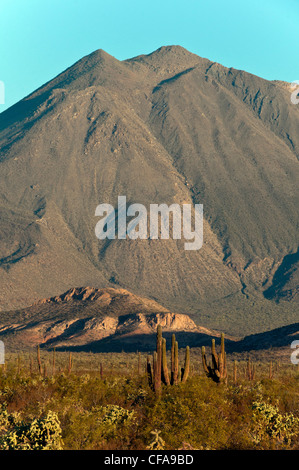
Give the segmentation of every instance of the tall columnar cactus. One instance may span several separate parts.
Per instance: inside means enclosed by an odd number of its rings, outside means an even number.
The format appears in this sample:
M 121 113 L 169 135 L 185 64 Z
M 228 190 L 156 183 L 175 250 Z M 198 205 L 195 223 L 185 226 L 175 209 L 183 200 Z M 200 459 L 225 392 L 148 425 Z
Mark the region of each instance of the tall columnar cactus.
M 179 342 L 175 341 L 174 348 L 174 375 L 173 382 L 176 386 L 178 384 L 179 380 L 179 370 L 178 353 L 178 343 Z
M 29 360 L 29 365 L 30 375 L 34 374 L 33 373 L 33 362 L 31 354 L 30 353 Z
M 172 334 L 171 345 L 171 384 L 175 383 L 174 382 L 174 378 L 175 360 L 175 342 L 176 342 L 175 338 L 175 334 Z
M 153 364 L 151 367 L 150 357 L 147 358 L 147 364 L 146 368 L 149 384 L 159 396 L 161 392 L 161 386 L 162 382 L 166 385 L 176 385 L 181 381 L 185 383 L 189 375 L 190 365 L 190 349 L 188 345 L 186 349 L 185 363 L 180 375 L 179 370 L 178 343 L 175 339 L 175 334 L 172 335 L 171 356 L 171 377 L 169 377 L 168 365 L 167 364 L 166 343 L 166 339 L 162 337 L 162 329 L 161 325 L 158 325 L 157 330 L 157 339 L 156 350 L 153 354 Z
M 186 347 L 185 362 L 184 367 L 182 375 L 182 383 L 185 383 L 187 379 L 189 374 L 190 364 L 190 350 L 189 346 Z
M 162 338 L 162 379 L 164 384 L 168 386 L 169 384 L 170 386 L 170 381 L 167 363 L 166 344 L 166 339 L 164 338 Z
M 212 364 L 208 365 L 205 352 L 205 346 L 202 347 L 202 362 L 204 370 L 207 376 L 211 378 L 214 382 L 218 383 L 226 381 L 227 376 L 226 357 L 224 339 L 224 335 L 222 332 L 221 337 L 221 346 L 219 355 L 216 351 L 215 341 L 213 338 L 212 343 L 211 351 L 212 357 Z
M 150 360 L 150 356 L 147 356 L 147 360 L 146 371 L 147 372 L 148 382 L 151 388 L 153 385 L 153 372 Z
M 40 353 L 40 347 L 41 346 L 37 345 L 37 360 L 39 373 L 41 376 L 42 372 L 42 367 Z
M 157 330 L 157 335 L 156 352 L 154 364 L 154 389 L 157 394 L 159 394 L 161 390 L 161 383 L 162 361 L 162 329 L 161 325 L 158 325 Z
M 255 378 L 256 369 L 254 364 L 251 361 L 249 356 L 248 358 L 246 368 L 246 374 L 248 379 L 250 380 L 254 380 Z
M 72 369 L 73 362 L 72 361 L 72 354 L 73 353 L 69 352 L 69 356 L 68 367 L 68 374 L 70 374 Z

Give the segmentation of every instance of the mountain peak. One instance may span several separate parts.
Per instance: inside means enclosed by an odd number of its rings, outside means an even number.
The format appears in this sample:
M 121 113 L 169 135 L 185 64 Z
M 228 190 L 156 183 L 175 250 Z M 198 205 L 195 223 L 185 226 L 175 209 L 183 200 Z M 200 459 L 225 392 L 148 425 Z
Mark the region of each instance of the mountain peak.
M 30 99 L 41 95 L 46 92 L 57 88 L 70 90 L 82 90 L 91 86 L 109 86 L 116 83 L 118 87 L 119 81 L 126 82 L 126 81 L 130 82 L 134 77 L 133 72 L 126 67 L 123 63 L 102 49 L 98 49 L 83 57 L 29 96 Z
M 136 60 L 143 58 L 154 59 L 158 57 L 176 56 L 177 58 L 182 57 L 192 57 L 197 59 L 197 61 L 200 60 L 200 57 L 196 55 L 179 45 L 168 45 L 166 46 L 162 46 L 157 49 L 149 54 L 145 54 L 134 57 L 129 60 Z
M 172 75 L 206 62 L 211 63 L 206 59 L 202 58 L 179 45 L 170 45 L 166 46 L 163 46 L 149 54 L 144 54 L 125 61 L 128 64 L 132 65 L 132 64 L 140 66 L 141 64 L 159 76 L 165 76 L 162 78 L 166 78 Z
M 136 295 L 153 296 L 171 311 L 187 311 L 200 318 L 202 313 L 209 323 L 232 333 L 261 331 L 261 327 L 272 327 L 296 321 L 297 307 L 298 233 L 298 189 L 299 121 L 298 108 L 292 104 L 288 90 L 255 76 L 217 65 L 176 45 L 167 45 L 149 54 L 121 62 L 100 48 L 84 57 L 34 93 L 0 115 L 0 205 L 1 213 L 0 236 L 0 310 L 28 304 L 39 298 L 52 297 L 55 292 L 64 292 L 72 286 L 121 287 L 132 290 Z M 204 245 L 193 253 L 185 252 L 181 240 L 108 240 L 98 240 L 95 236 L 95 209 L 101 202 L 116 205 L 118 195 L 126 195 L 128 202 L 145 204 L 201 203 L 204 208 Z M 90 299 L 97 295 L 92 287 L 67 293 L 73 304 L 76 297 Z M 68 302 L 46 302 L 43 308 L 64 308 Z M 275 302 L 283 299 L 288 301 L 287 308 Z M 275 297 L 265 298 L 267 292 Z M 251 321 L 246 322 L 247 311 Z M 113 292 L 111 299 L 119 297 Z

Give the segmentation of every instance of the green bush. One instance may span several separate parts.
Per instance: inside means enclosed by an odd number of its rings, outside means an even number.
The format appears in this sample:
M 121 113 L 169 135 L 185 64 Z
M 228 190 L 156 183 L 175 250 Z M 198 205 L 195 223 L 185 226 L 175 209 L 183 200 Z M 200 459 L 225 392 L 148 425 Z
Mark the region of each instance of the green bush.
M 298 437 L 299 431 L 299 418 L 295 417 L 292 413 L 281 414 L 277 406 L 261 401 L 256 401 L 252 404 L 253 414 L 253 440 L 258 444 L 263 443 L 264 445 L 269 443 L 270 447 L 273 443 L 277 445 L 282 444 L 289 446 L 296 437 Z
M 59 420 L 56 414 L 50 411 L 47 414 L 44 418 L 35 419 L 29 423 L 22 422 L 18 414 L 9 414 L 5 408 L 2 408 L 0 416 L 0 428 L 1 432 L 0 441 L 0 450 L 62 450 L 62 441 L 61 437 L 62 433 Z
M 104 356 L 104 376 L 100 375 L 99 367 L 92 369 L 89 365 L 89 356 L 81 363 L 81 353 L 74 357 L 74 367 L 71 374 L 64 373 L 65 367 L 56 368 L 56 374 L 45 377 L 24 367 L 17 373 L 15 368 L 8 365 L 6 371 L 0 374 L 0 449 L 48 449 L 85 450 L 108 449 L 132 450 L 162 447 L 167 450 L 187 449 L 298 449 L 298 393 L 299 377 L 297 369 L 282 366 L 274 379 L 269 380 L 267 364 L 257 368 L 257 379 L 249 381 L 243 376 L 243 367 L 240 363 L 237 384 L 232 383 L 232 364 L 228 364 L 228 384 L 217 384 L 198 372 L 200 365 L 193 366 L 187 382 L 168 387 L 163 384 L 159 398 L 150 387 L 145 374 L 137 374 L 137 354 L 126 375 L 120 364 L 129 362 L 126 354 Z M 67 364 L 68 355 L 56 354 L 61 364 Z M 50 357 L 44 351 L 42 359 L 49 364 Z M 103 358 L 94 354 L 92 360 L 99 363 Z M 109 366 L 110 360 L 114 365 L 113 371 Z

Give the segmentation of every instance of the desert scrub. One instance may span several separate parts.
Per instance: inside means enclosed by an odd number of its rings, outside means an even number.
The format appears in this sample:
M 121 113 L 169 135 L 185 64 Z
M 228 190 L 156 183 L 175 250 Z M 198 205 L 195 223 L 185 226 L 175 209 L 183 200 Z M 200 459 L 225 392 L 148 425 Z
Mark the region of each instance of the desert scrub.
M 101 410 L 103 414 L 102 422 L 106 425 L 109 426 L 116 426 L 125 423 L 131 422 L 135 420 L 135 413 L 136 412 L 127 410 L 119 406 L 115 405 L 108 405 L 104 407 Z
M 295 417 L 292 413 L 281 414 L 278 407 L 269 403 L 261 401 L 256 401 L 252 403 L 253 415 L 253 426 L 252 437 L 254 442 L 258 445 L 263 443 L 263 448 L 268 447 L 270 448 L 275 447 L 277 448 L 283 445 L 283 449 L 289 447 L 296 438 L 298 438 L 299 432 L 299 418 Z
M 117 440 L 119 448 L 128 448 L 128 444 L 131 440 L 132 430 L 135 427 L 136 417 L 134 410 L 128 410 L 113 404 L 93 408 L 90 410 L 82 410 L 79 412 L 73 408 L 68 411 L 65 421 L 64 437 L 65 445 L 70 449 L 82 449 L 86 450 L 91 449 L 102 449 L 107 448 L 108 442 Z
M 154 428 L 160 430 L 166 443 L 166 449 L 176 449 L 181 448 L 184 442 L 188 442 L 193 448 L 207 448 L 211 449 L 222 448 L 226 448 L 230 434 L 230 424 L 228 419 L 230 412 L 230 404 L 226 397 L 226 390 L 221 388 L 216 384 L 205 377 L 190 377 L 188 383 L 178 385 L 169 389 L 165 388 L 160 399 L 155 401 L 147 400 L 144 408 L 146 413 L 146 418 L 144 436 L 148 435 Z
M 2 440 L 5 435 L 20 428 L 28 429 L 33 421 L 39 421 L 50 412 L 55 413 L 59 420 L 64 449 L 90 449 L 125 450 L 146 449 L 156 437 L 151 432 L 158 429 L 167 449 L 174 450 L 186 447 L 196 449 L 269 449 L 273 443 L 281 448 L 299 448 L 296 434 L 288 438 L 290 425 L 286 439 L 271 437 L 267 433 L 254 440 L 252 434 L 258 435 L 261 422 L 263 432 L 267 427 L 260 417 L 260 411 L 252 409 L 255 402 L 271 403 L 273 407 L 279 399 L 279 414 L 284 418 L 291 414 L 298 417 L 298 392 L 299 378 L 298 371 L 284 366 L 271 381 L 268 376 L 268 366 L 263 370 L 258 367 L 255 381 L 246 379 L 242 371 L 246 364 L 238 365 L 238 379 L 235 385 L 232 379 L 232 364 L 228 364 L 228 384 L 218 385 L 204 375 L 198 360 L 193 365 L 193 372 L 186 383 L 180 383 L 173 388 L 162 384 L 159 398 L 149 386 L 145 372 L 146 360 L 144 355 L 144 374 L 137 375 L 137 355 L 132 355 L 132 375 L 126 374 L 118 367 L 120 361 L 127 364 L 131 356 L 123 354 L 95 355 L 82 355 L 78 353 L 71 375 L 60 370 L 59 363 L 66 366 L 69 355 L 57 352 L 56 373 L 53 377 L 49 365 L 47 377 L 40 376 L 35 370 L 31 373 L 25 359 L 20 372 L 13 364 L 0 374 L 0 406 L 6 403 L 0 415 L 0 436 Z M 104 367 L 104 377 L 100 375 L 99 364 L 102 360 Z M 42 360 L 47 359 L 46 352 L 42 351 Z M 31 445 L 28 440 L 17 445 Z
M 62 433 L 60 423 L 56 414 L 50 411 L 43 418 L 35 419 L 31 422 L 27 423 L 22 421 L 19 414 L 13 413 L 8 413 L 4 406 L 2 408 L 0 418 L 0 450 L 62 450 L 63 443 L 61 437 Z

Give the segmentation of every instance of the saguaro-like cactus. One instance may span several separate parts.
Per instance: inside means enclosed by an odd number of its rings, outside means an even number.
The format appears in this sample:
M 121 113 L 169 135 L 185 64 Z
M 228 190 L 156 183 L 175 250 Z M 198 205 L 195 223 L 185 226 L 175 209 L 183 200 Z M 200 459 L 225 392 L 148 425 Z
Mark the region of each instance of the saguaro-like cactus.
M 175 341 L 174 348 L 174 377 L 173 384 L 177 385 L 179 381 L 179 370 L 178 353 L 178 343 L 179 342 Z
M 172 334 L 171 345 L 171 384 L 175 383 L 174 382 L 174 378 L 175 360 L 175 342 L 176 342 L 175 338 L 175 334 Z
M 158 325 L 157 330 L 157 336 L 156 351 L 154 363 L 154 389 L 156 393 L 160 393 L 161 389 L 161 383 L 162 361 L 162 329 L 161 325 Z
M 167 363 L 166 344 L 166 339 L 164 338 L 162 338 L 162 379 L 164 384 L 168 386 L 169 384 L 170 386 L 170 381 Z
M 185 383 L 187 379 L 189 374 L 190 364 L 190 349 L 188 345 L 186 348 L 186 349 L 185 361 L 184 368 L 182 371 L 182 383 Z
M 153 373 L 151 364 L 150 360 L 150 356 L 147 356 L 147 360 L 146 371 L 148 379 L 148 382 L 151 388 L 153 385 Z
M 246 368 L 246 373 L 247 377 L 249 380 L 253 380 L 255 379 L 255 375 L 256 369 L 254 364 L 252 363 L 251 362 L 250 357 L 248 357 Z
M 69 356 L 68 367 L 68 374 L 72 373 L 71 372 L 73 363 L 72 358 L 72 354 L 73 353 L 69 352 Z
M 148 356 L 146 370 L 149 384 L 157 394 L 161 394 L 161 386 L 162 382 L 166 385 L 176 385 L 181 381 L 185 383 L 189 375 L 190 365 L 190 349 L 188 345 L 186 349 L 185 363 L 180 375 L 179 370 L 178 343 L 175 339 L 175 334 L 172 335 L 171 356 L 171 377 L 170 379 L 167 362 L 166 345 L 166 339 L 162 337 L 162 329 L 161 325 L 158 325 L 157 330 L 157 339 L 156 350 L 153 354 L 153 366 L 151 366 L 150 358 Z
M 215 341 L 213 338 L 212 343 L 211 351 L 212 355 L 212 364 L 208 365 L 205 352 L 205 346 L 202 347 L 202 361 L 203 367 L 205 372 L 208 377 L 212 378 L 213 381 L 217 383 L 223 382 L 227 379 L 226 357 L 224 341 L 224 335 L 222 332 L 221 337 L 221 346 L 219 355 L 216 351 Z
M 42 367 L 40 353 L 40 347 L 41 346 L 37 345 L 37 360 L 39 373 L 41 376 L 42 372 Z
M 233 367 L 233 380 L 235 386 L 237 383 L 237 362 L 238 361 L 234 360 Z

